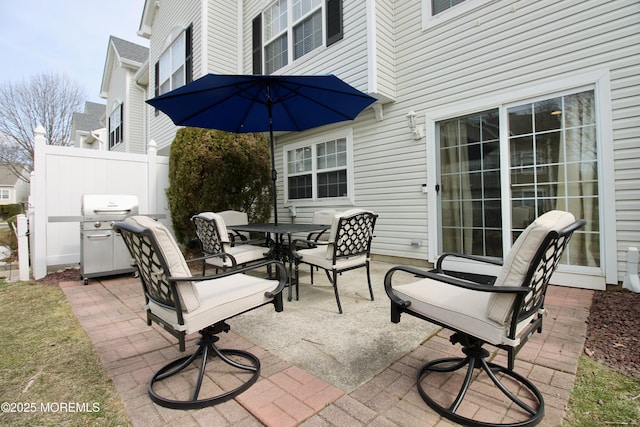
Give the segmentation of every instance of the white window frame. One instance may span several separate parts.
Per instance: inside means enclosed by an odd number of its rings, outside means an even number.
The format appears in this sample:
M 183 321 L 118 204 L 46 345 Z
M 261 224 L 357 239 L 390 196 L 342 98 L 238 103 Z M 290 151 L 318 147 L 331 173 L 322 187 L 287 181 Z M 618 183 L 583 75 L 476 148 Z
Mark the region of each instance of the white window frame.
M 294 21 L 293 12 L 293 2 L 298 0 L 277 0 L 272 2 L 265 8 L 262 14 L 263 29 L 262 54 L 262 68 L 267 75 L 282 70 L 303 59 L 308 57 L 312 52 L 316 52 L 326 46 L 326 40 L 327 36 L 326 31 L 326 0 L 319 1 L 319 5 L 317 5 Z M 310 51 L 305 53 L 298 58 L 295 58 L 294 29 L 304 21 L 320 10 L 321 18 L 321 28 L 322 34 L 320 44 Z M 287 38 L 287 63 L 278 68 L 271 70 L 267 70 L 267 64 L 270 58 L 267 58 L 267 46 L 284 36 Z M 269 28 L 266 17 L 267 11 L 276 4 L 283 1 L 286 3 L 287 11 L 287 22 L 285 28 L 274 32 L 267 38 L 267 28 Z
M 562 283 L 564 279 L 579 275 L 583 286 L 595 289 L 603 289 L 604 283 L 618 283 L 617 264 L 615 209 L 615 185 L 613 147 L 609 142 L 613 140 L 611 109 L 611 87 L 609 70 L 605 69 L 548 79 L 539 84 L 494 94 L 490 96 L 427 112 L 425 116 L 426 130 L 428 216 L 432 220 L 428 221 L 429 243 L 428 259 L 434 263 L 438 257 L 439 219 L 438 197 L 435 187 L 439 180 L 436 164 L 437 132 L 436 122 L 498 107 L 501 114 L 501 169 L 509 170 L 508 142 L 507 126 L 502 126 L 507 120 L 507 108 L 524 103 L 556 96 L 565 93 L 574 93 L 583 90 L 594 90 L 596 105 L 599 189 L 601 262 L 601 268 L 588 267 L 560 266 L 554 277 L 554 282 Z M 511 221 L 510 210 L 506 209 L 503 213 L 503 230 L 510 230 Z M 510 200 L 510 189 L 509 182 L 502 182 L 502 200 Z M 505 252 L 511 246 L 510 233 L 503 234 Z
M 159 64 L 158 69 L 158 94 L 161 95 L 182 86 L 186 83 L 187 75 L 187 67 L 186 54 L 187 44 L 186 29 L 182 29 L 165 49 L 158 59 Z M 182 66 L 181 82 L 176 82 L 174 77 L 177 71 Z M 181 53 L 179 56 L 179 61 L 175 61 L 175 49 L 181 49 Z M 167 69 L 163 70 L 163 60 L 167 65 Z M 164 83 L 168 83 L 168 88 L 163 90 Z M 163 71 L 169 74 L 166 76 L 163 75 Z
M 284 206 L 350 206 L 354 205 L 354 174 L 353 151 L 353 130 L 350 128 L 345 130 L 319 134 L 301 141 L 283 146 L 282 154 L 284 174 L 283 184 L 284 188 Z M 346 165 L 347 179 L 347 197 L 337 197 L 319 198 L 317 195 L 317 175 L 323 171 L 317 169 L 317 157 L 316 148 L 317 144 L 344 138 L 346 141 L 346 147 L 347 161 Z M 312 147 L 312 169 L 310 172 L 312 176 L 312 197 L 307 199 L 289 199 L 289 190 L 288 181 L 289 177 L 288 166 L 288 151 L 309 147 Z
M 9 200 L 10 198 L 10 189 L 0 189 L 0 200 Z
M 422 27 L 423 31 L 427 30 L 466 14 L 494 0 L 465 0 L 464 2 L 454 6 L 435 15 L 432 14 L 432 0 L 422 0 Z

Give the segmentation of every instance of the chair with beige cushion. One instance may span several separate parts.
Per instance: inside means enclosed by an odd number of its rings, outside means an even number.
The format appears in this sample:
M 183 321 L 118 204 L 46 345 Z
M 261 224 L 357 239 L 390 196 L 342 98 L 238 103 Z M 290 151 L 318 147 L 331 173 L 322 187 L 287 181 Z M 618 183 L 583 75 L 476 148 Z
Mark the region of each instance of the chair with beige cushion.
M 333 220 L 334 216 L 342 212 L 334 209 L 325 209 L 323 210 L 315 211 L 312 216 L 311 224 L 331 225 Z M 321 231 L 314 231 L 308 234 L 306 238 L 308 240 L 317 242 L 318 241 L 325 242 L 329 239 L 330 229 L 326 229 Z M 315 283 L 314 282 L 313 273 L 314 275 L 314 267 L 310 267 L 310 276 L 311 284 Z
M 299 263 L 307 264 L 313 267 L 324 269 L 329 280 L 333 287 L 339 311 L 343 313 L 338 292 L 337 276 L 342 272 L 366 266 L 367 279 L 371 300 L 374 301 L 370 275 L 370 252 L 377 215 L 372 212 L 360 209 L 352 209 L 334 215 L 328 239 L 324 241 L 298 240 L 294 241 L 294 251 L 296 295 L 298 297 L 299 287 Z
M 314 224 L 331 225 L 334 217 L 342 212 L 337 210 L 331 209 L 325 209 L 323 210 L 315 211 L 312 216 L 312 220 L 311 223 Z M 307 235 L 307 240 L 320 241 L 327 241 L 329 237 L 330 231 L 329 229 L 317 232 L 312 232 Z
M 232 242 L 229 236 L 225 221 L 222 215 L 212 212 L 202 212 L 190 218 L 195 226 L 196 234 L 202 246 L 203 255 L 205 256 L 216 254 L 222 254 L 222 256 L 206 258 L 205 263 L 215 267 L 225 269 L 229 267 L 233 268 L 255 262 L 264 260 L 268 252 L 268 248 L 250 244 L 250 241 L 238 241 Z
M 227 210 L 221 211 L 216 213 L 221 216 L 226 226 L 240 225 L 244 225 L 249 223 L 248 214 L 245 212 L 233 210 Z M 248 241 L 250 237 L 249 234 L 250 233 L 227 230 L 228 232 L 229 238 L 232 244 L 236 242 L 244 242 Z
M 420 395 L 427 404 L 442 416 L 462 425 L 485 426 L 508 425 L 524 426 L 537 424 L 544 416 L 544 403 L 541 393 L 528 379 L 513 371 L 517 353 L 533 333 L 542 331 L 545 293 L 550 279 L 573 232 L 585 224 L 584 220 L 576 221 L 571 213 L 560 211 L 550 211 L 539 217 L 522 232 L 503 261 L 459 254 L 445 254 L 440 257 L 434 270 L 424 271 L 413 267 L 401 266 L 390 269 L 385 276 L 385 290 L 391 301 L 391 322 L 398 323 L 403 312 L 454 331 L 449 341 L 461 344 L 464 357 L 444 358 L 427 362 L 419 371 L 417 384 Z M 508 405 L 518 405 L 522 419 L 515 420 L 475 419 L 470 416 L 478 404 L 476 392 L 499 399 L 498 394 L 490 385 L 495 385 L 506 396 L 503 401 Z M 449 271 L 443 265 L 449 257 L 467 260 L 472 268 L 480 263 L 494 264 L 499 270 L 497 276 Z M 483 347 L 484 343 L 507 351 L 507 367 L 487 361 L 494 356 Z M 473 392 L 475 383 L 479 388 Z
M 260 361 L 255 355 L 242 350 L 218 349 L 215 344 L 219 339 L 218 334 L 229 331 L 228 319 L 261 306 L 272 304 L 279 313 L 283 308 L 282 294 L 287 278 L 286 270 L 282 264 L 274 261 L 266 261 L 251 267 L 240 268 L 217 275 L 194 277 L 174 238 L 162 224 L 146 216 L 133 216 L 114 224 L 114 229 L 120 232 L 139 272 L 146 302 L 147 324 L 155 322 L 178 339 L 180 351 L 185 351 L 185 340 L 188 334 L 199 332 L 198 348 L 192 355 L 180 358 L 163 367 L 153 375 L 148 385 L 148 391 L 152 400 L 159 405 L 176 409 L 189 409 L 200 408 L 229 400 L 250 387 L 258 378 L 260 371 Z M 269 280 L 244 273 L 269 264 L 278 267 L 280 280 Z M 178 374 L 181 379 L 164 381 L 161 386 L 153 387 L 157 383 Z M 216 365 L 211 372 L 206 372 L 207 363 Z M 202 391 L 210 397 L 199 397 L 204 378 L 205 384 Z M 194 385 L 190 391 L 184 384 Z

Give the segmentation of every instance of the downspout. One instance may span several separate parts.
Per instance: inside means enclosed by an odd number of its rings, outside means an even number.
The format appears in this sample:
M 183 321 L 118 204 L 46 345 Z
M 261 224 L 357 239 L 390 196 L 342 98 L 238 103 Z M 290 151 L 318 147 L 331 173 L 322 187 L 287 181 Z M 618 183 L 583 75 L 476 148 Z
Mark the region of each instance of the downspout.
M 208 18 L 208 0 L 203 0 L 201 3 L 201 38 L 200 36 L 201 44 L 201 76 L 207 75 L 208 71 L 208 24 L 207 26 Z M 194 78 L 195 81 L 195 75 Z
M 243 74 L 243 58 L 242 54 L 243 50 L 244 33 L 242 24 L 243 22 L 243 1 L 237 1 L 237 19 L 236 23 L 237 33 L 237 64 L 236 68 L 237 70 L 237 74 Z
M 378 80 L 377 69 L 377 39 L 376 16 L 376 0 L 366 0 L 366 17 L 367 39 L 367 90 L 369 94 L 377 93 Z

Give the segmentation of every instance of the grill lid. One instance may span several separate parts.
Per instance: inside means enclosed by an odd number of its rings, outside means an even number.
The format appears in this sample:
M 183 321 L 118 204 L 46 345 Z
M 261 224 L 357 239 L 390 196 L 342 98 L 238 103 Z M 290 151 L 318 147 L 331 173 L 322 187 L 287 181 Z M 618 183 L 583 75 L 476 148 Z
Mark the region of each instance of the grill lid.
M 81 212 L 84 221 L 107 219 L 120 219 L 130 215 L 134 215 L 138 214 L 138 198 L 134 195 L 114 195 L 92 194 L 83 194 Z

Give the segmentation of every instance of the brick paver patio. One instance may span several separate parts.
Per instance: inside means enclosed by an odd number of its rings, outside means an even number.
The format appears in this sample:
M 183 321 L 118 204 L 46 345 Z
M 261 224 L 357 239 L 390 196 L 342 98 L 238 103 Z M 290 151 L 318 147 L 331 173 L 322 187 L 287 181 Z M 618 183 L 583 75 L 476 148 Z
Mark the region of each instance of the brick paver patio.
M 221 334 L 220 347 L 249 350 L 261 360 L 261 376 L 251 388 L 234 399 L 216 406 L 197 410 L 170 410 L 154 404 L 147 394 L 147 383 L 153 372 L 183 354 L 178 352 L 175 339 L 155 325 L 150 327 L 146 324 L 141 287 L 137 279 L 123 276 L 92 281 L 86 287 L 79 281 L 60 283 L 78 318 L 100 355 L 102 362 L 108 369 L 134 426 L 297 426 L 450 426 L 450 422 L 441 418 L 421 400 L 415 384 L 418 368 L 428 360 L 442 357 L 459 355 L 460 347 L 451 345 L 448 340 L 450 333 L 443 329 L 350 394 L 343 391 L 255 345 L 233 332 Z M 542 334 L 535 334 L 519 354 L 516 363 L 516 371 L 535 383 L 544 396 L 546 408 L 542 426 L 558 426 L 562 421 L 577 369 L 578 359 L 583 349 L 590 306 L 593 292 L 588 290 L 551 286 L 546 297 L 547 316 Z M 485 394 L 468 396 L 479 404 L 469 412 L 498 420 L 513 419 L 515 410 Z M 506 364 L 504 353 L 498 352 L 495 361 Z M 187 344 L 187 354 L 195 347 L 194 337 Z M 177 394 L 180 390 L 180 383 L 173 385 Z

